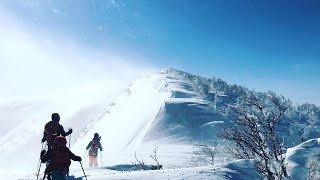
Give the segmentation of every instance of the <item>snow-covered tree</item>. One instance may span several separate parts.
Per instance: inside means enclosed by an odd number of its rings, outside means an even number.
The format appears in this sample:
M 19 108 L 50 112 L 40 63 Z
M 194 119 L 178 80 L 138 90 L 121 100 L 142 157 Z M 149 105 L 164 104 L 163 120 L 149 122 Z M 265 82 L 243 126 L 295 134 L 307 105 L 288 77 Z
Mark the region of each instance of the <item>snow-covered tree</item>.
M 284 162 L 285 157 L 283 156 L 284 150 L 284 141 L 278 135 L 277 127 L 282 119 L 287 109 L 291 106 L 291 102 L 283 97 L 279 96 L 272 92 L 268 92 L 265 98 L 258 97 L 262 94 L 251 92 L 244 96 L 241 102 L 234 107 L 236 117 L 235 124 L 230 127 L 225 127 L 220 136 L 225 139 L 229 140 L 233 142 L 233 147 L 230 149 L 236 158 L 245 159 L 254 159 L 256 162 L 257 169 L 265 176 L 269 179 L 282 179 L 282 177 L 287 177 L 287 173 L 286 166 Z
M 243 100 L 240 98 L 253 92 L 242 86 L 235 85 L 231 85 L 220 79 L 216 78 L 206 78 L 194 75 L 184 72 L 178 70 L 170 69 L 171 74 L 174 74 L 177 79 L 181 78 L 190 82 L 192 90 L 198 93 L 202 98 L 208 102 L 208 108 L 217 115 L 219 114 L 223 116 L 223 120 L 227 123 L 234 118 L 233 108 L 228 105 L 237 104 Z M 284 147 L 288 148 L 299 144 L 303 141 L 313 138 L 320 137 L 320 131 L 317 129 L 320 125 L 320 107 L 306 103 L 301 105 L 294 105 L 289 108 L 283 116 L 283 121 L 279 122 L 277 129 L 278 135 L 284 139 Z M 256 93 L 257 99 L 262 103 L 267 103 L 268 99 L 268 93 Z

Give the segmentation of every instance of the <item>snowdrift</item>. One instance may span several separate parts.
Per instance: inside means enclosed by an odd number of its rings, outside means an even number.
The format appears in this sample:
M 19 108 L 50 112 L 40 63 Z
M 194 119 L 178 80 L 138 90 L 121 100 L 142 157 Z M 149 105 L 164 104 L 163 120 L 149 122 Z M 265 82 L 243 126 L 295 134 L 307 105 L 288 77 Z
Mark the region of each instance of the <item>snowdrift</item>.
M 287 152 L 286 162 L 288 163 L 288 168 L 290 176 L 295 180 L 303 180 L 308 179 L 308 173 L 310 169 L 310 162 L 314 161 L 315 162 L 319 164 L 320 162 L 320 155 L 319 157 L 320 151 L 320 138 L 316 138 L 318 139 L 311 139 L 297 146 L 288 149 Z

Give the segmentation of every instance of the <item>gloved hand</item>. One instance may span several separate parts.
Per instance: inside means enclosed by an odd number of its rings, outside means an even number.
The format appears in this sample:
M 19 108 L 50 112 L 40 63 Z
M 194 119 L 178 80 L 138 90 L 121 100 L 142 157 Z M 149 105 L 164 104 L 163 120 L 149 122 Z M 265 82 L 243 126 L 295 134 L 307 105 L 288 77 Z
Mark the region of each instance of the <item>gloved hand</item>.
M 42 143 L 46 141 L 46 138 L 44 136 L 41 141 Z
M 68 130 L 69 135 L 70 134 L 74 131 L 70 128 L 69 130 Z
M 77 157 L 77 161 L 81 162 L 82 160 L 82 158 L 78 156 Z
M 42 157 L 46 154 L 46 150 L 42 150 L 40 156 L 41 157 Z

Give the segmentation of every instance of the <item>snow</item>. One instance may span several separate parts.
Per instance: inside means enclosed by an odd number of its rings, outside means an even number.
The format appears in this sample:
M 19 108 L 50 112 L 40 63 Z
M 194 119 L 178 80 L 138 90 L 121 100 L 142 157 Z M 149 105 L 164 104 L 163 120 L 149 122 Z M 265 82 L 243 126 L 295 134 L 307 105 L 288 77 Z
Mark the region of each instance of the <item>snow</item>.
M 0 179 L 35 179 L 41 146 L 40 142 L 44 124 L 49 120 L 53 111 L 59 113 L 61 117 L 61 123 L 65 128 L 72 127 L 74 131 L 67 139 L 69 143 L 71 139 L 71 151 L 83 158 L 82 163 L 88 179 L 215 179 L 264 179 L 255 168 L 253 160 L 239 160 L 235 161 L 221 153 L 215 157 L 215 165 L 208 165 L 202 162 L 196 166 L 193 162 L 196 155 L 195 142 L 209 139 L 213 141 L 212 129 L 215 125 L 225 123 L 223 119 L 210 111 L 208 102 L 200 98 L 199 94 L 195 92 L 188 86 L 192 85 L 186 79 L 182 80 L 169 73 L 155 73 L 142 75 L 128 86 L 120 83 L 113 87 L 107 82 L 94 83 L 74 93 L 66 91 L 53 97 L 40 97 L 36 99 L 13 99 L 0 102 L 0 117 L 8 119 L 4 126 L 0 127 L 2 135 L 0 139 Z M 287 159 L 289 174 L 295 179 L 306 179 L 308 170 L 308 163 L 312 160 L 319 162 L 318 153 L 320 149 L 319 139 L 313 139 L 287 150 Z M 101 142 L 104 149 L 99 156 L 99 168 L 89 168 L 87 154 L 85 148 L 96 131 L 102 136 Z M 83 173 L 79 162 L 72 162 L 70 169 L 71 179 L 83 179 Z M 149 170 L 157 163 L 149 157 L 157 146 L 159 161 L 163 166 L 162 170 Z M 139 160 L 143 160 L 146 166 L 142 167 L 136 164 L 135 153 Z M 43 163 L 39 176 L 43 177 L 44 165 Z
M 187 145 L 183 145 L 161 144 L 159 147 L 160 152 L 159 156 L 161 160 L 160 160 L 164 165 L 163 170 L 141 170 L 140 166 L 135 166 L 133 163 L 123 159 L 119 159 L 116 164 L 108 163 L 108 165 L 98 168 L 91 168 L 85 167 L 84 169 L 88 179 L 100 180 L 105 179 L 130 179 L 134 180 L 143 179 L 192 179 L 216 179 L 220 180 L 225 179 L 236 179 L 240 180 L 251 179 L 262 179 L 261 175 L 255 170 L 252 160 L 240 160 L 229 163 L 213 166 L 209 165 L 196 167 L 184 164 L 184 160 L 190 155 L 191 151 L 188 151 L 192 148 Z M 79 178 L 84 176 L 79 163 L 73 162 L 72 175 L 75 178 Z M 146 154 L 140 153 L 138 158 L 143 157 L 147 158 L 147 151 Z M 145 159 L 144 160 L 146 164 L 152 164 L 152 162 Z M 149 148 L 150 144 L 142 148 L 145 151 Z M 24 177 L 27 178 L 33 178 L 32 174 Z M 86 162 L 82 162 L 84 166 L 86 166 Z M 127 158 L 129 156 L 123 155 Z M 42 177 L 43 173 L 39 176 Z M 161 158 L 162 157 L 168 157 L 166 158 Z
M 188 180 L 197 179 L 208 179 L 206 180 L 214 179 L 218 180 L 229 179 L 233 179 L 244 180 L 249 178 L 252 179 L 262 179 L 260 175 L 253 171 L 250 171 L 247 167 L 248 165 L 252 166 L 252 164 L 243 163 L 234 162 L 236 163 L 229 164 L 224 167 L 217 167 L 207 166 L 188 168 L 170 169 L 166 170 L 144 171 L 123 172 L 117 173 L 112 172 L 110 173 L 105 173 L 101 170 L 88 171 L 89 174 L 94 174 L 100 176 L 96 178 L 96 177 L 92 176 L 91 178 L 99 180 L 100 179 L 131 179 L 136 180 L 143 179 L 147 180 L 152 179 L 184 179 Z M 245 174 L 246 176 L 242 176 Z
M 213 121 L 208 123 L 207 123 L 202 126 L 202 127 L 210 125 L 221 124 L 225 123 L 223 122 L 225 121 Z
M 92 136 L 95 132 L 99 132 L 102 137 L 101 143 L 108 152 L 107 160 L 113 158 L 118 159 L 116 154 L 124 149 L 129 148 L 133 150 L 136 148 L 135 146 L 140 144 L 150 125 L 157 114 L 165 99 L 170 97 L 170 93 L 166 92 L 158 92 L 162 84 L 156 84 L 159 81 L 158 76 L 151 77 L 141 78 L 130 86 L 130 94 L 126 92 L 122 93 L 115 101 L 115 103 L 108 113 L 97 122 L 94 125 L 86 135 L 80 139 L 72 149 L 79 150 L 79 153 L 83 152 L 84 148 L 92 138 Z
M 320 162 L 319 156 L 320 148 L 320 140 L 319 138 L 317 139 L 311 139 L 305 142 L 304 142 L 297 146 L 288 149 L 287 152 L 286 162 L 288 163 L 290 176 L 294 179 L 300 180 L 307 179 L 307 177 L 309 169 L 309 162 L 314 161 L 318 163 Z
M 166 101 L 169 103 L 181 103 L 185 102 L 192 103 L 203 104 L 207 104 L 207 102 L 205 100 L 199 99 L 181 98 L 172 98 Z

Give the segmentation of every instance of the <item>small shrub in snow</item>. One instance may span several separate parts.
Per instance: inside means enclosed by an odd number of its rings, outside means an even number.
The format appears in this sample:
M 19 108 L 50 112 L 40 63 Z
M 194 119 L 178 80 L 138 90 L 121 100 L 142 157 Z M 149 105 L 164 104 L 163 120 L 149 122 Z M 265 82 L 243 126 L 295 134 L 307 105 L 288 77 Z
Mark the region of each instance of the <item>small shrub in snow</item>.
M 214 163 L 215 157 L 218 152 L 220 152 L 221 147 L 216 143 L 215 143 L 211 146 L 208 145 L 204 143 L 200 143 L 195 145 L 195 146 L 197 149 L 197 151 L 195 153 L 196 156 L 192 159 L 194 160 L 189 163 L 196 165 L 197 167 L 199 163 L 203 163 L 214 165 Z
M 158 152 L 158 147 L 157 145 L 153 151 L 153 154 L 149 156 L 156 162 L 156 167 L 155 165 L 154 170 L 158 169 L 162 169 L 162 165 L 159 163 L 158 159 L 158 155 L 157 150 Z
M 150 156 L 156 163 L 156 165 L 146 165 L 144 162 L 142 156 L 140 161 L 137 157 L 136 151 L 135 154 L 135 161 L 133 163 L 134 165 L 139 167 L 143 170 L 158 170 L 162 169 L 162 165 L 159 163 L 158 158 L 158 147 L 155 147 L 154 151 L 153 149 L 153 154 L 150 155 Z
M 136 151 L 135 153 L 135 162 L 132 162 L 137 166 L 139 166 L 143 167 L 145 164 L 143 160 L 143 159 L 142 157 L 140 161 L 137 157 Z

